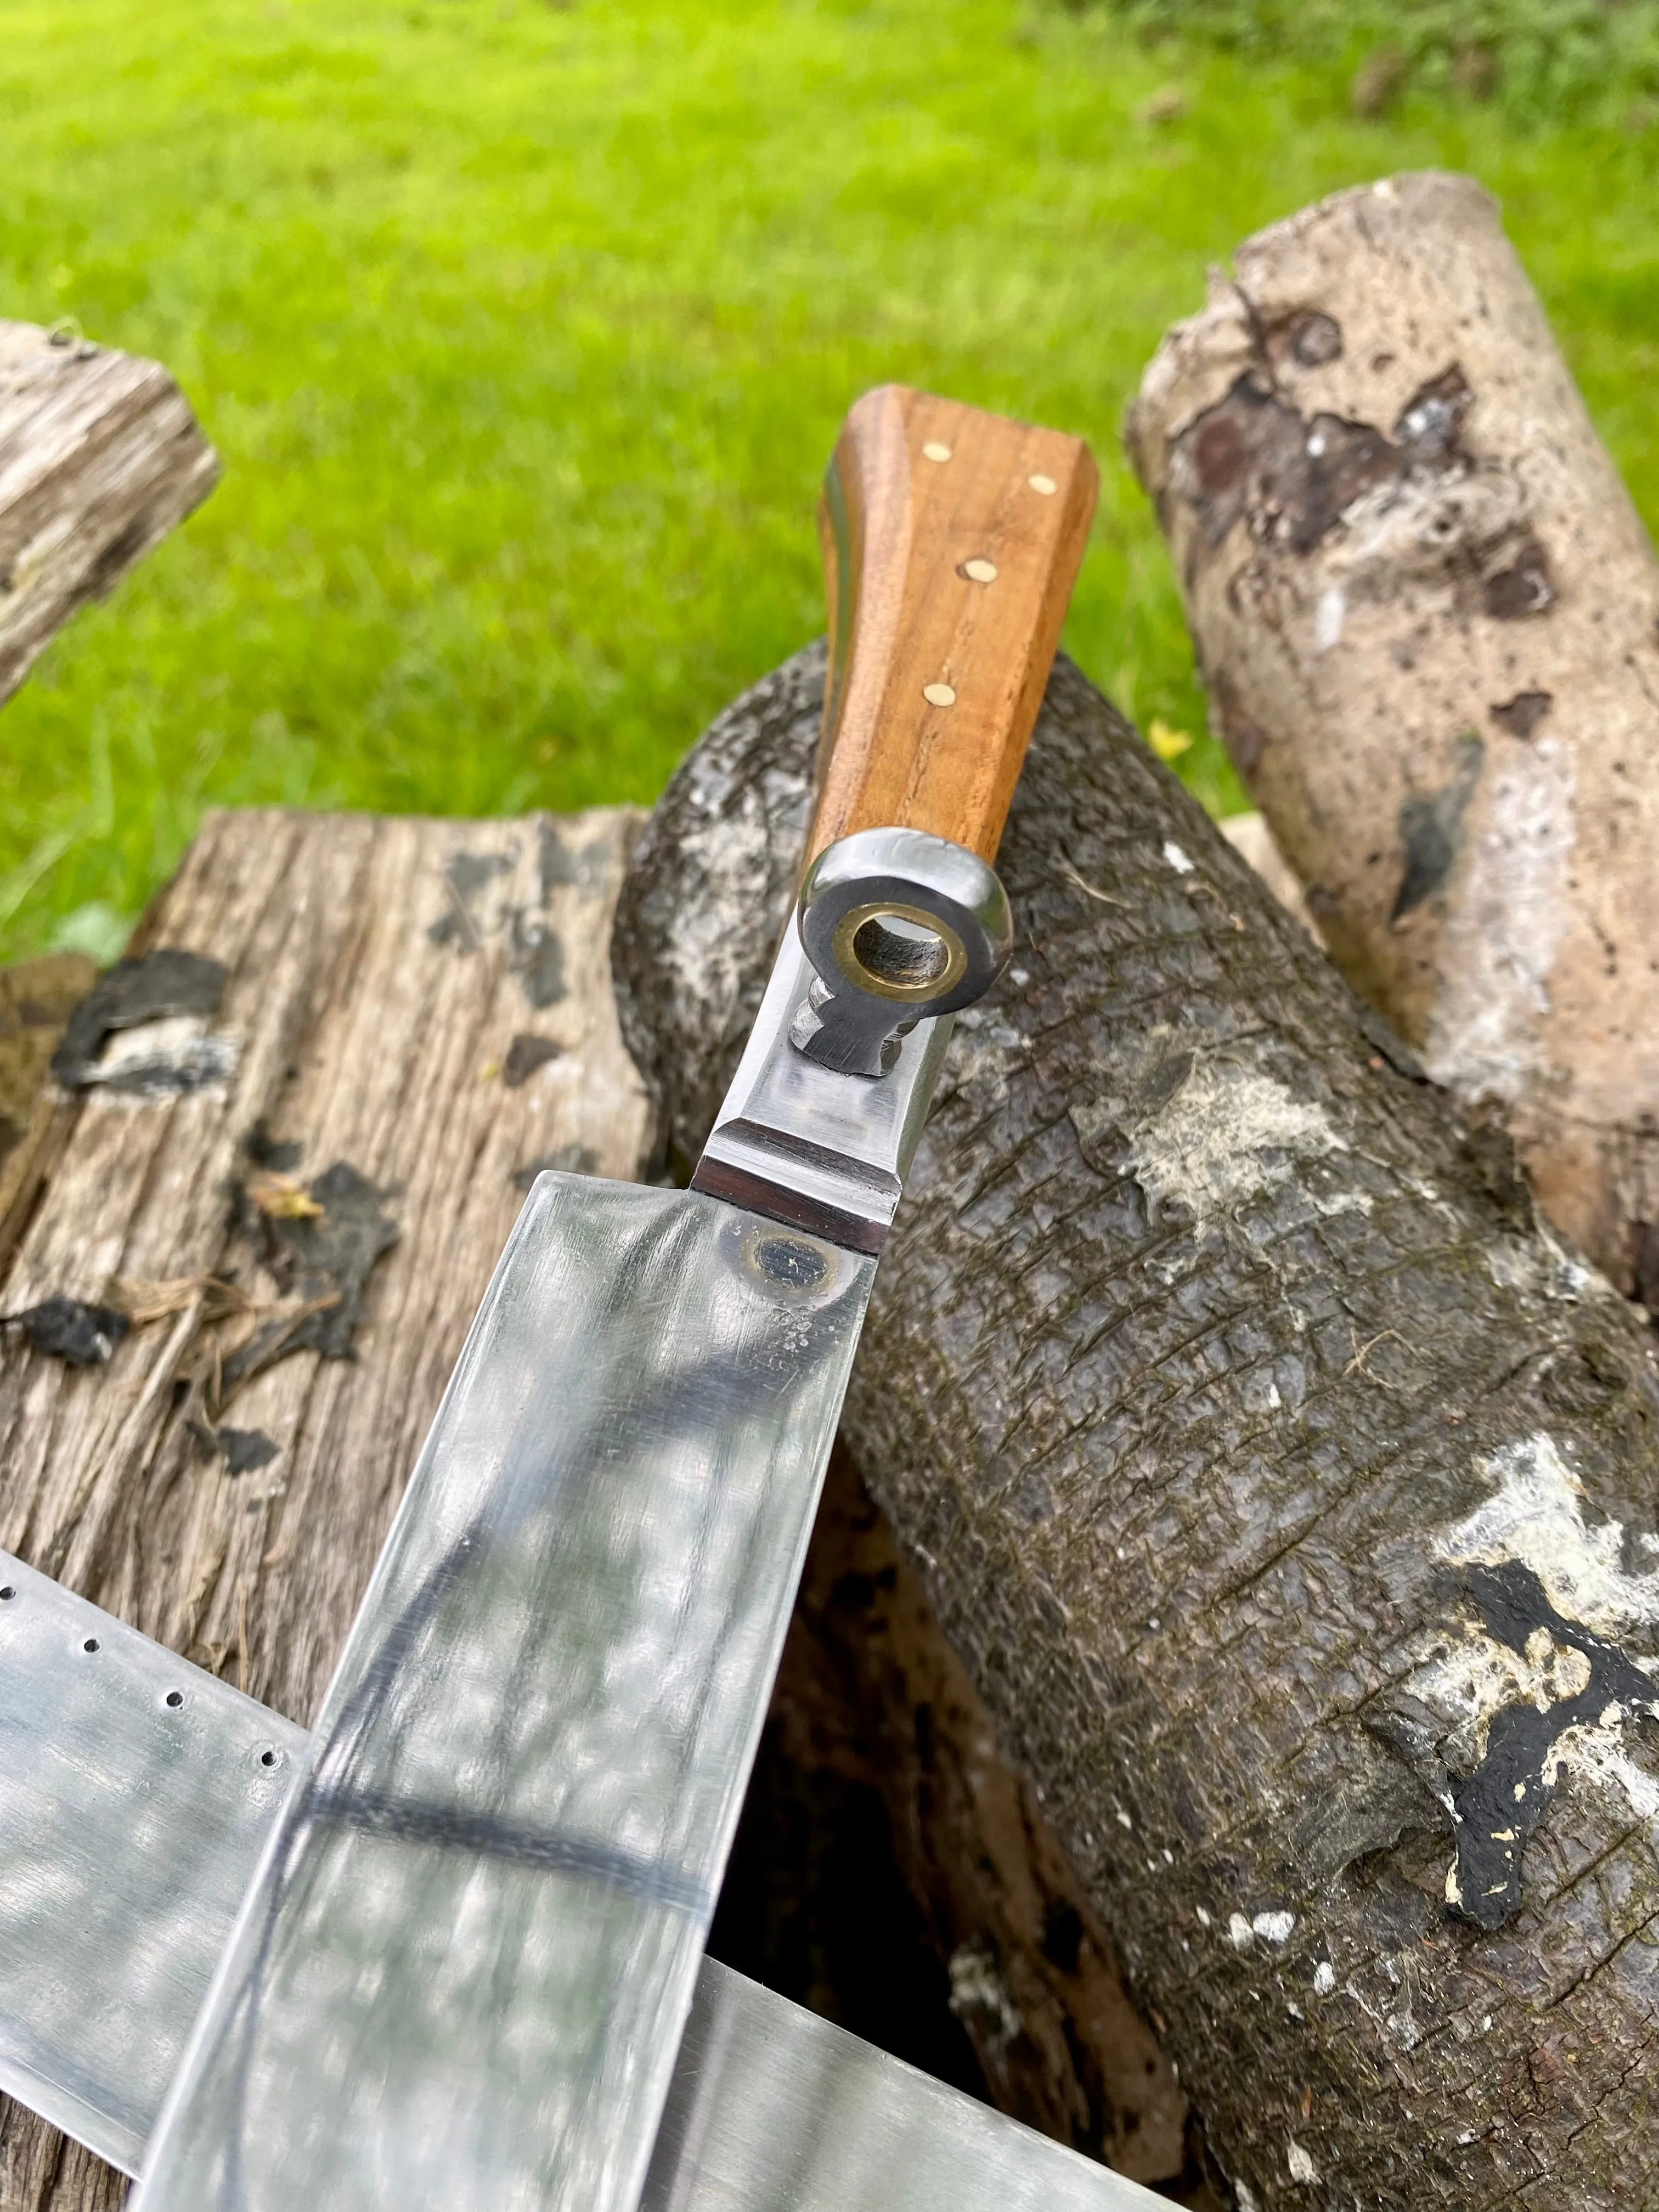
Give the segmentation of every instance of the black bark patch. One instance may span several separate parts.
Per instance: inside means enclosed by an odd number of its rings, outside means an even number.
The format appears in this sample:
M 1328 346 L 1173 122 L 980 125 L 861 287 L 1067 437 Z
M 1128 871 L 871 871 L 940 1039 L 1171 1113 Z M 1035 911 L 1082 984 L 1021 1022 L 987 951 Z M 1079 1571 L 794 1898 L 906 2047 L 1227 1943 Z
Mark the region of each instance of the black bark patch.
M 212 1432 L 216 1446 L 225 1464 L 228 1474 L 234 1477 L 261 1469 L 278 1455 L 280 1446 L 265 1432 L 259 1430 L 241 1430 L 222 1425 Z
M 577 1143 L 569 1143 L 519 1168 L 512 1176 L 513 1188 L 527 1194 L 541 1173 L 547 1171 L 562 1172 L 585 1176 L 595 1173 L 599 1164 L 598 1154 L 588 1146 Z
M 1553 695 L 1547 690 L 1526 690 L 1506 702 L 1492 705 L 1487 711 L 1492 722 L 1512 736 L 1523 740 L 1530 738 L 1553 707 Z
M 1342 330 L 1336 319 L 1323 311 L 1304 308 L 1281 319 L 1267 332 L 1266 345 L 1269 358 L 1278 364 L 1289 361 L 1304 368 L 1327 365 L 1342 356 L 1344 343 Z
M 307 1195 L 323 1210 L 311 1218 L 270 1218 L 247 1203 L 242 1208 L 243 1227 L 260 1245 L 264 1263 L 283 1294 L 317 1307 L 296 1324 L 289 1316 L 267 1321 L 224 1364 L 223 1381 L 228 1389 L 292 1352 L 307 1347 L 331 1359 L 352 1358 L 354 1335 L 364 1317 L 366 1284 L 377 1261 L 398 1240 L 399 1228 L 380 1209 L 391 1193 L 374 1185 L 349 1164 L 341 1160 L 307 1186 Z
M 573 846 L 566 843 L 555 820 L 548 818 L 541 825 L 539 842 L 539 876 L 544 902 L 555 888 L 573 888 L 582 896 L 592 896 L 603 889 L 609 877 L 610 849 L 601 838 Z
M 511 870 L 514 864 L 513 855 L 501 853 L 475 854 L 463 851 L 452 856 L 443 870 L 448 902 L 447 911 L 429 926 L 427 932 L 429 941 L 439 947 L 456 942 L 465 952 L 478 951 L 481 940 L 472 911 L 478 893 L 491 881 Z
M 133 519 L 118 535 L 100 551 L 87 577 L 83 588 L 93 599 L 103 598 L 145 548 L 154 525 L 148 509 Z
M 265 1122 L 262 1119 L 256 1123 L 246 1139 L 245 1149 L 248 1159 L 253 1166 L 277 1173 L 290 1173 L 298 1167 L 304 1149 L 300 1143 L 289 1140 L 277 1140 L 272 1137 Z
M 513 917 L 513 947 L 510 964 L 532 1007 L 540 1012 L 567 996 L 561 939 L 543 918 L 516 910 Z
M 1485 578 L 1481 589 L 1481 602 L 1485 613 L 1495 619 L 1507 621 L 1525 619 L 1547 613 L 1557 597 L 1546 549 L 1537 537 L 1528 535 L 1507 564 Z
M 1460 368 L 1454 363 L 1413 394 L 1389 436 L 1376 427 L 1323 411 L 1307 419 L 1246 372 L 1237 380 L 1225 398 L 1194 418 L 1176 441 L 1171 453 L 1170 486 L 1195 509 L 1206 541 L 1217 545 L 1247 512 L 1252 530 L 1305 554 L 1337 525 L 1345 511 L 1366 492 L 1396 484 L 1411 476 L 1444 474 L 1465 466 L 1460 434 L 1473 395 Z
M 1390 915 L 1390 922 L 1396 922 L 1439 890 L 1446 881 L 1455 861 L 1462 816 L 1478 781 L 1486 751 L 1480 738 L 1470 732 L 1457 740 L 1457 763 L 1449 782 L 1437 793 L 1408 794 L 1399 808 L 1399 824 L 1406 865 Z
M 1074 1905 L 1062 1899 L 1050 1899 L 1046 1913 L 1041 1946 L 1042 1954 L 1060 1972 L 1074 1974 L 1079 1963 L 1084 1930 L 1081 1917 Z
M 503 1063 L 503 1079 L 507 1088 L 520 1088 L 539 1067 L 562 1054 L 563 1048 L 553 1040 L 528 1033 L 520 1033 L 514 1037 Z
M 1550 1704 L 1541 1713 L 1531 1702 L 1504 1707 L 1489 1723 L 1486 1754 L 1478 1769 L 1450 1784 L 1456 1821 L 1456 1912 L 1489 1932 L 1500 1927 L 1521 1909 L 1522 1847 L 1547 1808 L 1557 1785 L 1546 1776 L 1552 1748 L 1569 1729 L 1595 1725 L 1610 1704 L 1650 1714 L 1659 1704 L 1659 1687 L 1615 1645 L 1555 1611 L 1534 1570 L 1517 1561 L 1467 1570 L 1462 1584 L 1492 1637 L 1523 1656 L 1529 1638 L 1542 1629 L 1554 1645 L 1581 1652 L 1589 1666 L 1589 1681 L 1577 1696 Z
M 98 1061 L 106 1041 L 112 1034 L 167 1017 L 184 1015 L 211 1016 L 217 1009 L 228 976 L 224 965 L 210 958 L 179 950 L 161 949 L 134 959 L 123 959 L 101 977 L 71 1016 L 51 1064 L 53 1076 L 65 1089 L 78 1090 L 99 1081 Z M 196 1088 L 195 1083 L 183 1082 L 179 1088 Z
M 129 1319 L 117 1310 L 57 1293 L 32 1308 L 0 1319 L 0 1327 L 20 1328 L 33 1350 L 82 1367 L 104 1364 L 131 1328 Z
M 1462 429 L 1474 396 L 1460 366 L 1455 363 L 1421 386 L 1409 398 L 1395 426 L 1395 439 L 1408 466 L 1443 468 L 1460 457 Z

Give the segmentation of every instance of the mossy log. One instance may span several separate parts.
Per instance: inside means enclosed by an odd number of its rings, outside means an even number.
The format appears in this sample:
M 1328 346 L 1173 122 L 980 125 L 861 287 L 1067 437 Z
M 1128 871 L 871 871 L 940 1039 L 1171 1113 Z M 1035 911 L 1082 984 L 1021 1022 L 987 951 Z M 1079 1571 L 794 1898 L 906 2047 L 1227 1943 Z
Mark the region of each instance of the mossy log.
M 1104 700 L 1064 660 L 1057 664 L 999 859 L 1020 929 L 1014 962 L 992 999 L 959 1019 L 943 1085 L 880 1275 L 846 1412 L 846 1438 L 1165 2038 L 1242 2206 L 1524 2207 L 1561 2212 L 1659 2203 L 1651 2083 L 1659 2032 L 1659 1753 L 1650 1674 L 1659 1647 L 1659 1375 L 1644 1317 L 1538 1221 L 1505 1139 L 1467 1123 Z M 673 1156 L 694 1157 L 755 1004 L 793 884 L 821 702 L 822 653 L 810 649 L 737 702 L 687 759 L 636 847 L 612 945 L 626 1035 L 664 1105 Z

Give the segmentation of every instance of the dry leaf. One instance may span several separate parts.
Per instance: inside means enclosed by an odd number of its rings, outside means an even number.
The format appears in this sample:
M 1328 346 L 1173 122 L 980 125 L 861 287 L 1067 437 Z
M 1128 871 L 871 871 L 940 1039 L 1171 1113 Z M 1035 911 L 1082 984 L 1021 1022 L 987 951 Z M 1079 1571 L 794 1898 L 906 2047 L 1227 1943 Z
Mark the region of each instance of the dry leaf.
M 270 1170 L 262 1170 L 251 1176 L 246 1187 L 248 1195 L 260 1212 L 271 1219 L 304 1219 L 321 1217 L 325 1210 L 293 1176 Z

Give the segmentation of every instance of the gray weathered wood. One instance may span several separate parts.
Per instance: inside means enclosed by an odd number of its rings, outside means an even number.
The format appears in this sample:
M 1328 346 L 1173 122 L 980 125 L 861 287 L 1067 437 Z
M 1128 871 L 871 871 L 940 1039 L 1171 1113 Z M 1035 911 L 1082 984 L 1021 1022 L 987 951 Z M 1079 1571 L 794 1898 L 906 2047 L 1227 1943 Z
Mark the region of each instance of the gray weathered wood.
M 0 702 L 14 691 L 52 636 L 82 603 L 106 593 L 121 574 L 205 497 L 217 479 L 218 461 L 170 374 L 157 364 L 28 324 L 0 321 Z
M 135 953 L 172 947 L 223 963 L 223 994 L 200 1027 L 228 1073 L 178 1097 L 95 1087 L 52 1108 L 68 1127 L 0 1286 L 0 1311 L 14 1313 L 57 1292 L 101 1301 L 118 1280 L 138 1322 L 106 1367 L 77 1370 L 29 1349 L 15 1330 L 0 1339 L 0 1543 L 302 1723 L 310 1717 L 465 1333 L 522 1199 L 519 1177 L 547 1160 L 627 1178 L 640 1172 L 649 1132 L 644 1097 L 617 1031 L 606 956 L 611 908 L 635 817 L 624 809 L 483 823 L 261 812 L 214 815 L 140 929 Z M 341 1161 L 368 1180 L 397 1239 L 371 1268 L 347 1358 L 302 1348 L 266 1367 L 227 1401 L 225 1381 L 239 1338 L 296 1305 L 296 1286 L 270 1274 L 250 1190 L 279 1208 Z M 0 2107 L 0 2212 L 91 2212 L 119 2201 L 119 2179 L 16 2107 Z M 115 1038 L 123 1052 L 182 1053 L 177 1018 Z M 229 1429 L 276 1448 L 264 1463 L 234 1474 L 215 1431 Z
M 1129 413 L 1126 441 L 1165 532 L 1218 727 L 1299 877 L 1333 956 L 1455 1093 L 1510 1129 L 1543 1208 L 1623 1288 L 1659 1304 L 1659 933 L 1651 857 L 1659 841 L 1659 562 L 1488 194 L 1471 179 L 1428 172 L 1340 191 L 1243 240 L 1200 312 L 1165 334 Z
M 1596 2212 L 1659 2200 L 1651 2088 L 1659 2033 L 1659 1769 L 1650 1674 L 1659 1656 L 1659 1373 L 1643 1316 L 1537 1224 L 1507 1146 L 1467 1126 L 1114 711 L 1065 661 L 1057 664 L 999 860 L 1020 929 L 1013 963 L 993 1000 L 964 1018 L 878 1285 L 847 1408 L 848 1440 L 1150 2007 L 1243 2204 Z M 677 1153 L 695 1153 L 788 896 L 789 839 L 803 811 L 823 676 L 817 650 L 799 656 L 722 717 L 680 770 L 638 845 L 613 944 L 627 1035 L 669 1103 Z M 767 925 L 749 915 L 760 884 L 774 898 Z

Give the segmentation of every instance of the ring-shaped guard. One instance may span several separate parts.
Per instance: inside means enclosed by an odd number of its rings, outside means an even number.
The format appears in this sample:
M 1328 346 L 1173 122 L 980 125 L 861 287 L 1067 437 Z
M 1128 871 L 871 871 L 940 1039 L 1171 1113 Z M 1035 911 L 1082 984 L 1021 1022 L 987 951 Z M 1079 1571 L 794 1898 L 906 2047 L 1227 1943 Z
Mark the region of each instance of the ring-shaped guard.
M 1007 961 L 1012 945 L 1008 901 L 995 872 L 975 854 L 947 840 L 914 829 L 883 828 L 856 832 L 829 847 L 812 865 L 803 884 L 796 908 L 799 938 L 819 981 L 792 1025 L 791 1042 L 806 1056 L 840 1073 L 878 1079 L 892 1066 L 901 1034 L 917 1020 L 954 1012 L 983 995 Z M 882 972 L 859 957 L 860 940 L 890 915 L 913 930 L 935 932 L 938 963 L 933 972 Z

